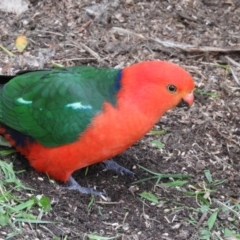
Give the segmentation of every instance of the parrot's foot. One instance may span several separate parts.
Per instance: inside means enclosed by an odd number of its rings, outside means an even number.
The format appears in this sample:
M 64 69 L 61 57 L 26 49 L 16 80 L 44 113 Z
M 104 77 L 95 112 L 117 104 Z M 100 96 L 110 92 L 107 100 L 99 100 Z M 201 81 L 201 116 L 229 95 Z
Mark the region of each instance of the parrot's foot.
M 70 176 L 70 179 L 69 177 L 68 182 L 69 186 L 60 187 L 62 188 L 60 189 L 74 190 L 78 191 L 84 194 L 92 194 L 97 196 L 101 196 L 107 198 L 107 194 L 103 192 L 98 191 L 92 188 L 89 188 L 80 186 L 72 176 Z
M 132 177 L 136 177 L 136 174 L 133 172 L 116 163 L 116 162 L 111 159 L 104 161 L 102 163 L 107 170 L 111 170 L 121 175 L 128 175 Z

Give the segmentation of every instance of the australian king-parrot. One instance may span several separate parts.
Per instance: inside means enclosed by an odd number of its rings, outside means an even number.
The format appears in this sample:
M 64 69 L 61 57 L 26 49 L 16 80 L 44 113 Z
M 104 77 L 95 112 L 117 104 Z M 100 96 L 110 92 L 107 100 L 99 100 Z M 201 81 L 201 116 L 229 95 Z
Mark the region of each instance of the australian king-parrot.
M 64 182 L 70 181 L 69 189 L 76 189 L 83 193 L 101 194 L 101 192 L 80 186 L 71 176 L 74 171 L 99 162 L 104 162 L 107 168 L 111 168 L 127 174 L 132 172 L 116 164 L 112 160 L 108 160 L 124 151 L 147 133 L 165 112 L 179 104 L 183 99 L 190 107 L 194 99 L 193 94 L 194 82 L 189 73 L 177 65 L 169 62 L 156 60 L 137 63 L 122 69 L 104 68 L 85 66 L 68 67 L 60 69 L 26 71 L 20 72 L 14 76 L 0 76 L 0 132 L 16 150 L 26 157 L 33 168 L 39 172 L 47 173 L 51 178 Z

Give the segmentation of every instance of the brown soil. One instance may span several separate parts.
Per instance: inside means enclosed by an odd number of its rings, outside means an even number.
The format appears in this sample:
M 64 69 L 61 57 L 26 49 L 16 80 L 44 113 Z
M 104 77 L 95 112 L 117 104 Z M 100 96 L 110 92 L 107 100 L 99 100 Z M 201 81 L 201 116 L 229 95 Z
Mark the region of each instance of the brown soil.
M 239 63 L 240 35 L 240 5 L 238 0 L 199 1 L 189 0 L 137 1 L 139 0 L 89 1 L 85 0 L 79 1 L 74 0 L 56 1 L 46 0 L 40 1 L 34 0 L 28 11 L 17 17 L 15 14 L 0 13 L 0 28 L 1 44 L 17 55 L 15 59 L 0 51 L 2 74 L 10 74 L 26 69 L 52 67 L 52 62 L 66 66 L 87 64 L 99 66 L 122 67 L 142 60 L 161 59 L 172 61 L 185 67 L 194 77 L 197 86 L 196 101 L 191 110 L 177 109 L 168 112 L 156 125 L 154 129 L 166 129 L 166 135 L 147 135 L 128 150 L 115 158 L 118 163 L 135 171 L 140 178 L 151 176 L 137 166 L 140 165 L 159 173 L 174 173 L 191 174 L 192 178 L 180 189 L 194 192 L 194 188 L 202 188 L 207 182 L 203 170 L 210 170 L 213 180 L 228 180 L 213 188 L 217 191 L 210 193 L 213 210 L 217 200 L 226 203 L 240 197 L 240 113 L 240 86 L 239 67 L 230 63 L 231 69 L 220 67 L 228 64 L 227 56 Z M 43 194 L 52 200 L 52 210 L 42 219 L 57 222 L 52 224 L 33 226 L 24 225 L 24 234 L 15 239 L 53 239 L 53 234 L 61 239 L 87 239 L 86 234 L 95 233 L 106 237 L 121 234 L 118 239 L 146 239 L 150 240 L 165 239 L 200 239 L 196 224 L 199 223 L 198 227 L 206 227 L 207 216 L 201 223 L 202 214 L 196 211 L 199 207 L 199 203 L 194 196 L 188 196 L 177 188 L 166 188 L 161 181 L 156 187 L 154 181 L 137 184 L 132 184 L 135 180 L 128 177 L 118 176 L 111 172 L 103 170 L 99 165 L 91 166 L 86 177 L 84 168 L 73 175 L 82 186 L 96 187 L 107 192 L 112 201 L 107 202 L 97 196 L 89 209 L 90 196 L 74 192 L 60 190 L 57 183 L 52 183 L 47 176 L 35 172 L 22 157 L 18 156 L 14 163 L 14 169 L 26 171 L 18 175 L 24 185 L 35 189 L 34 194 Z M 19 34 L 25 34 L 31 43 L 22 55 L 14 50 L 14 41 Z M 187 51 L 187 47 L 168 47 L 158 43 L 156 38 L 166 41 L 171 41 L 198 46 L 194 51 Z M 157 205 L 138 197 L 144 191 L 148 191 L 157 195 L 161 203 Z M 227 216 L 218 217 L 218 225 L 222 228 L 231 226 L 232 213 L 228 212 Z M 161 150 L 150 145 L 154 139 L 160 140 L 166 146 Z M 240 219 L 235 219 L 233 231 L 240 232 Z M 197 48 L 203 46 L 216 47 L 224 50 L 209 49 L 205 51 Z M 217 97 L 206 95 L 205 92 L 217 94 Z M 195 226 L 189 219 L 195 219 Z M 4 232 L 11 231 L 5 227 Z M 134 192 L 130 191 L 135 185 Z

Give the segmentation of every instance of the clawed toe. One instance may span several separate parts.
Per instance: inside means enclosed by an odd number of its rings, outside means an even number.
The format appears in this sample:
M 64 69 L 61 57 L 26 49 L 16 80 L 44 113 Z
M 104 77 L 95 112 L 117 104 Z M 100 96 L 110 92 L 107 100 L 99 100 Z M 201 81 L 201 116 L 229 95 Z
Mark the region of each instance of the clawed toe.
M 106 199 L 108 199 L 108 197 L 106 193 L 99 191 L 96 190 L 92 188 L 89 188 L 80 186 L 72 176 L 71 175 L 69 179 L 68 180 L 68 184 L 70 185 L 66 186 L 61 186 L 61 189 L 71 190 L 75 190 L 80 192 L 84 194 L 92 194 L 96 196 L 100 196 Z

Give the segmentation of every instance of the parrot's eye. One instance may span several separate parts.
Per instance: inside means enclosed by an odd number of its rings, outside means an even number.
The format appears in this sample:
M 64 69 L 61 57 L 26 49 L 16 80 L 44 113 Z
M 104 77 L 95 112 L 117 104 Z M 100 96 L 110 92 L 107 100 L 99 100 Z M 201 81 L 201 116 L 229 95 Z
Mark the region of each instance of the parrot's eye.
M 167 88 L 168 91 L 172 93 L 176 92 L 177 91 L 177 87 L 174 85 L 168 85 Z

